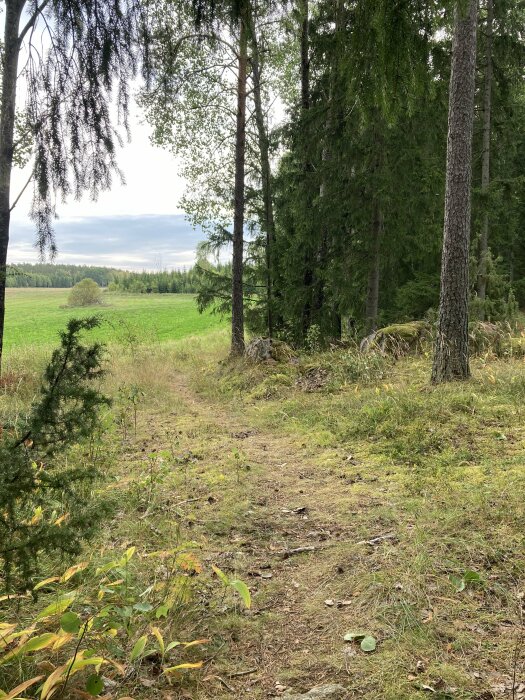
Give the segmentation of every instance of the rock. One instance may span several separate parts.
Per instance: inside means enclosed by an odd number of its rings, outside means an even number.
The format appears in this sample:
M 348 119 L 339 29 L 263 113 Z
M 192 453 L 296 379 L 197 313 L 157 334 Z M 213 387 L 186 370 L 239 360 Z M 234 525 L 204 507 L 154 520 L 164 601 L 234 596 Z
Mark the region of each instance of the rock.
M 430 340 L 431 332 L 431 327 L 426 321 L 413 321 L 407 323 L 393 324 L 378 330 L 368 336 L 361 342 L 360 347 L 361 352 L 378 351 L 386 355 L 391 355 L 395 357 L 400 357 L 412 352 L 415 353 L 421 352 L 426 341 Z
M 245 352 L 246 357 L 254 362 L 283 362 L 290 361 L 295 357 L 295 353 L 287 344 L 282 341 L 269 338 L 255 338 L 247 344 Z
M 305 694 L 293 694 L 287 693 L 282 696 L 284 700 L 343 700 L 348 697 L 348 693 L 344 687 L 338 684 L 317 686 Z

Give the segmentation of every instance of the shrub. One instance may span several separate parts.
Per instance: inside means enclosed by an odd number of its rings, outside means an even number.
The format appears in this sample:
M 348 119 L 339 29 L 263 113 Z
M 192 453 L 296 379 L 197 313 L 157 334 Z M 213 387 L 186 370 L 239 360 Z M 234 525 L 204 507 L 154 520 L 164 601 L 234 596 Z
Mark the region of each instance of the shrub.
M 18 414 L 8 425 L 4 425 L 0 439 L 0 564 L 3 568 L 6 590 L 27 587 L 38 569 L 38 562 L 43 553 L 57 552 L 70 555 L 79 554 L 82 539 L 92 534 L 98 521 L 105 512 L 105 507 L 90 497 L 91 485 L 98 475 L 97 469 L 85 459 L 79 466 L 71 458 L 71 449 L 92 437 L 99 426 L 99 410 L 111 402 L 97 390 L 94 381 L 104 373 L 101 367 L 103 347 L 99 344 L 83 345 L 80 341 L 80 332 L 97 327 L 100 321 L 96 318 L 72 319 L 61 336 L 61 345 L 53 354 L 45 371 L 39 397 L 26 416 Z
M 98 305 L 102 304 L 102 291 L 98 284 L 93 280 L 89 278 L 85 278 L 72 287 L 71 291 L 68 298 L 68 305 L 72 307 L 78 307 Z

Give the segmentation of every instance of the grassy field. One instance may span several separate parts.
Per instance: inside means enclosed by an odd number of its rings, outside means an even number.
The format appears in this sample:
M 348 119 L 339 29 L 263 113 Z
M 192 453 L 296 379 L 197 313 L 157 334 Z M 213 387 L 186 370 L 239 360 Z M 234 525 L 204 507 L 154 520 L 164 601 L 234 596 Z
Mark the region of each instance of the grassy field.
M 365 356 L 346 350 L 300 356 L 295 363 L 255 366 L 244 361 L 227 362 L 228 330 L 224 327 L 181 339 L 141 346 L 135 352 L 112 352 L 104 389 L 115 400 L 99 452 L 105 456 L 103 491 L 116 497 L 117 507 L 110 521 L 82 557 L 91 566 L 64 586 L 52 581 L 67 565 L 46 560 L 40 578 L 52 577 L 39 602 L 0 601 L 1 619 L 28 628 L 37 612 L 66 590 L 78 595 L 72 609 L 84 619 L 101 584 L 105 603 L 132 610 L 126 629 L 118 631 L 107 652 L 125 667 L 124 675 L 106 665 L 106 698 L 224 700 L 235 697 L 259 700 L 308 689 L 317 684 L 341 683 L 350 697 L 371 700 L 523 700 L 525 693 L 524 599 L 525 593 L 525 364 L 523 359 L 498 359 L 487 354 L 473 360 L 473 378 L 467 382 L 436 387 L 429 385 L 430 358 L 424 354 L 395 361 L 376 354 Z M 73 653 L 76 638 L 57 651 L 42 650 L 27 660 L 0 665 L 0 688 L 5 689 L 55 667 Z M 168 679 L 159 671 L 158 656 L 130 659 L 142 634 L 154 648 L 153 625 L 166 640 L 208 639 L 202 646 L 173 649 L 167 656 L 168 664 L 203 663 Z M 34 394 L 35 372 L 0 395 L 0 410 L 5 414 Z M 98 580 L 96 569 L 131 547 L 137 547 L 121 593 L 121 571 Z M 252 610 L 245 610 L 234 592 L 223 589 L 211 566 L 247 583 L 252 595 Z M 366 633 L 376 640 L 375 652 L 362 651 L 359 642 L 343 641 L 348 632 Z M 188 559 L 171 569 L 169 552 L 193 556 L 199 564 L 188 572 Z M 136 427 L 127 387 L 140 387 Z M 37 631 L 54 631 L 59 620 L 49 617 Z M 166 617 L 156 615 L 167 594 L 171 607 Z M 83 645 L 100 651 L 101 641 L 93 634 Z M 73 685 L 81 691 L 86 680 L 79 673 Z M 40 697 L 31 687 L 28 697 Z
M 21 289 L 9 288 L 7 292 L 5 341 L 7 352 L 11 349 L 21 349 L 27 346 L 42 346 L 58 342 L 58 332 L 64 328 L 69 318 L 100 314 L 106 322 L 97 331 L 95 338 L 106 342 L 111 341 L 119 343 L 146 342 L 173 340 L 203 333 L 220 326 L 220 319 L 207 313 L 203 314 L 198 313 L 193 295 L 127 295 L 105 294 L 105 306 L 80 309 L 66 308 L 69 289 Z

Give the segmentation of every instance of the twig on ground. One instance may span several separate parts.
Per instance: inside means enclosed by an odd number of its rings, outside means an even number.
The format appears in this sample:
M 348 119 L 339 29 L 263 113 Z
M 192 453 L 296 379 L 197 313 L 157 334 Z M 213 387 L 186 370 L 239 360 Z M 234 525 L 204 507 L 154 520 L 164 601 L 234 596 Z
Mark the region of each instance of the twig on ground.
M 316 551 L 316 547 L 312 546 L 306 546 L 302 547 L 296 547 L 298 548 L 284 550 L 279 553 L 279 556 L 284 559 L 290 558 L 292 556 Z
M 258 671 L 257 667 L 249 670 L 235 672 L 231 673 L 228 674 L 228 678 L 232 678 L 236 677 L 249 675 L 254 673 Z

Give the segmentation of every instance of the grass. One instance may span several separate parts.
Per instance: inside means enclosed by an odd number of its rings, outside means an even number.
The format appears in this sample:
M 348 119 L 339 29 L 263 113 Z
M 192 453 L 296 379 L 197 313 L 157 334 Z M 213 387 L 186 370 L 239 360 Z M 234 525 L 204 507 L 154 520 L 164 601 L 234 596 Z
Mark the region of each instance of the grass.
M 104 445 L 110 457 L 106 487 L 118 497 L 118 511 L 89 553 L 95 561 L 133 545 L 137 547 L 137 591 L 147 591 L 153 580 L 162 580 L 163 568 L 144 555 L 177 543 L 189 543 L 202 562 L 204 573 L 191 578 L 192 590 L 162 626 L 167 636 L 210 638 L 204 671 L 189 674 L 170 686 L 145 663 L 120 682 L 117 697 L 194 699 L 246 697 L 263 700 L 287 686 L 298 692 L 320 683 L 338 682 L 362 700 L 478 700 L 519 698 L 525 670 L 522 610 L 525 579 L 523 552 L 525 525 L 525 362 L 521 359 L 476 358 L 471 381 L 434 388 L 429 386 L 429 357 L 409 357 L 394 363 L 375 356 L 365 358 L 343 351 L 301 357 L 298 363 L 263 366 L 226 362 L 227 329 L 131 349 L 112 346 L 106 391 L 117 399 Z M 254 609 L 245 612 L 234 597 L 222 597 L 211 571 L 211 564 L 249 583 Z M 367 631 L 377 639 L 377 650 L 370 655 L 342 639 L 348 631 Z M 120 388 L 136 384 L 142 389 L 136 436 L 131 411 Z M 31 393 L 33 374 L 0 400 L 2 412 Z M 312 547 L 311 553 L 287 556 L 295 547 Z
M 97 332 L 96 338 L 105 342 L 111 341 L 123 344 L 173 340 L 204 333 L 221 325 L 219 317 L 206 313 L 198 313 L 193 295 L 154 294 L 150 295 L 104 294 L 105 306 L 84 308 L 66 308 L 69 289 L 23 289 L 7 288 L 5 344 L 8 351 L 12 348 L 21 349 L 48 345 L 57 342 L 58 332 L 64 328 L 69 318 L 100 314 L 106 321 Z

